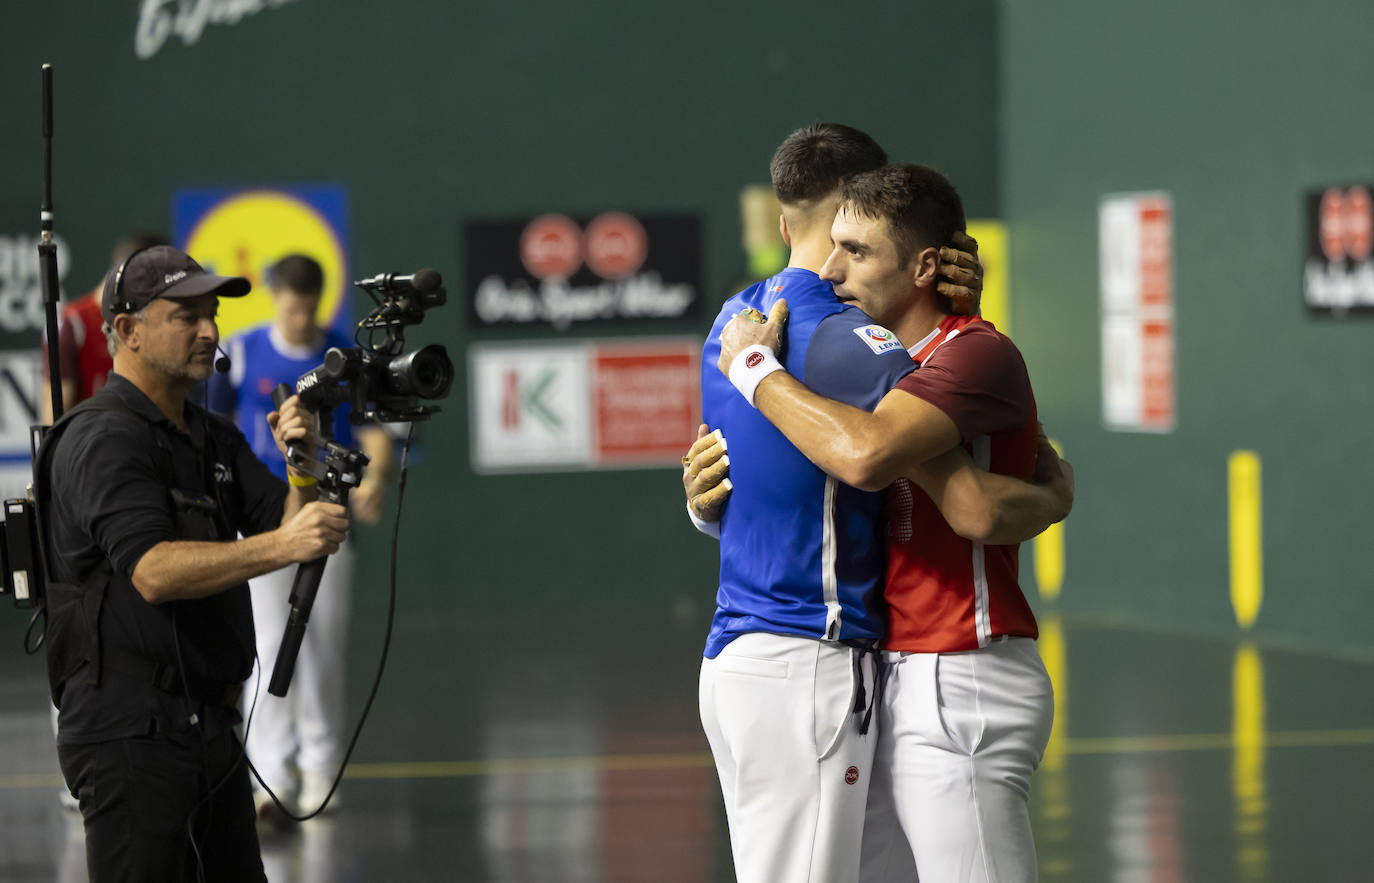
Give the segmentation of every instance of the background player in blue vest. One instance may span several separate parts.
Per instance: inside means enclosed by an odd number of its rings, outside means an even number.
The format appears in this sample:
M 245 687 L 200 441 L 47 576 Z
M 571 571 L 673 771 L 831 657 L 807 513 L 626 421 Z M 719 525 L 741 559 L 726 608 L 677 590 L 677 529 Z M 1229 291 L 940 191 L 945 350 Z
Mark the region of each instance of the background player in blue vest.
M 259 694 L 245 747 L 269 787 L 290 807 L 312 812 L 325 798 L 341 757 L 347 617 L 353 562 L 352 544 L 344 544 L 326 565 L 287 697 Z M 327 348 L 355 346 L 348 336 L 320 327 L 317 312 L 323 288 L 323 271 L 316 261 L 305 255 L 287 255 L 268 272 L 274 311 L 274 321 L 235 337 L 227 346 L 232 365 L 229 374 L 212 376 L 207 393 L 209 408 L 234 418 L 260 459 L 283 478 L 286 466 L 269 433 L 257 425 L 274 409 L 270 394 L 278 383 L 288 383 L 322 363 Z M 352 516 L 372 525 L 380 519 L 385 484 L 394 458 L 391 439 L 379 426 L 352 427 L 346 405 L 334 411 L 333 438 L 344 446 L 360 447 L 371 459 L 361 485 L 349 494 Z M 288 599 L 296 568 L 287 568 L 250 581 L 259 661 L 264 668 L 263 685 L 275 660 L 289 609 Z M 254 794 L 260 816 L 271 816 L 274 807 L 264 791 Z M 255 679 L 247 681 L 245 708 L 252 704 Z
M 780 297 L 804 305 L 793 312 L 781 358 L 786 370 L 823 395 L 869 410 L 915 365 L 898 338 L 850 304 L 842 303 L 816 273 L 832 250 L 829 234 L 843 177 L 883 166 L 887 156 L 867 135 L 844 125 L 819 124 L 793 132 L 775 152 L 769 172 L 782 207 L 782 235 L 792 251 L 787 269 L 728 300 L 717 319 L 702 354 L 703 419 L 728 439 L 728 452 L 719 461 L 736 478 L 726 506 L 691 513 L 698 526 L 712 533 L 699 516 L 720 514 L 720 585 L 701 672 L 700 709 L 725 798 L 737 879 L 743 883 L 840 883 L 857 880 L 865 805 L 876 733 L 866 719 L 874 688 L 871 648 L 884 631 L 882 585 L 885 564 L 879 495 L 860 491 L 827 477 L 751 407 L 753 389 L 768 370 L 769 352 L 741 360 L 729 379 L 716 370 L 722 328 L 736 313 L 756 311 L 758 321 Z M 985 482 L 966 479 L 973 464 L 956 449 L 930 462 L 926 487 L 952 525 L 973 523 L 993 503 L 979 490 Z M 976 277 L 941 263 L 943 277 L 976 284 Z M 960 289 L 963 312 L 976 307 L 976 292 Z M 690 476 L 684 475 L 690 501 L 694 495 Z M 966 253 L 957 259 L 970 267 L 975 261 Z

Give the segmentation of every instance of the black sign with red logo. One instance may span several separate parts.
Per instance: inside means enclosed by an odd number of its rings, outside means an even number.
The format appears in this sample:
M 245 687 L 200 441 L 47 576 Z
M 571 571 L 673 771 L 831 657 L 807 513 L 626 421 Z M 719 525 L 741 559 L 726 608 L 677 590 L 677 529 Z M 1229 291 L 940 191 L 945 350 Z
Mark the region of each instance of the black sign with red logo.
M 621 321 L 647 322 L 697 318 L 700 310 L 701 238 L 699 218 L 680 216 L 636 216 L 615 210 L 591 217 L 571 217 L 554 213 L 517 221 L 476 221 L 465 226 L 469 313 L 477 326 L 550 326 L 562 332 L 572 326 Z
M 1374 263 L 1370 260 L 1374 251 L 1374 183 L 1331 187 L 1309 193 L 1306 198 L 1308 226 L 1304 275 L 1304 301 L 1310 311 L 1340 315 L 1351 311 L 1374 312 Z

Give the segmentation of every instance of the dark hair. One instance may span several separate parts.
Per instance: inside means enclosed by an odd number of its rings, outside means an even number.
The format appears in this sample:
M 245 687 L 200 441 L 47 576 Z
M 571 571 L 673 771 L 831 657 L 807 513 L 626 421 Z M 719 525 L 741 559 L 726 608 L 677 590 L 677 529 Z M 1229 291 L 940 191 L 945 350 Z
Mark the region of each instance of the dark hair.
M 965 231 L 965 217 L 961 199 L 951 182 L 937 171 L 923 165 L 899 163 L 857 175 L 844 181 L 841 196 L 842 205 L 850 207 L 862 217 L 888 220 L 900 262 L 904 267 L 921 248 L 949 245 L 954 231 Z
M 887 154 L 869 135 L 851 127 L 835 123 L 817 123 L 797 130 L 790 134 L 776 150 L 770 164 L 770 173 L 774 190 L 780 202 L 790 204 L 821 197 L 836 189 L 846 177 L 880 167 L 887 162 Z
M 320 264 L 311 257 L 301 254 L 291 254 L 281 259 L 269 269 L 269 285 L 274 290 L 286 289 L 304 296 L 318 296 L 322 293 L 324 285 L 324 276 Z

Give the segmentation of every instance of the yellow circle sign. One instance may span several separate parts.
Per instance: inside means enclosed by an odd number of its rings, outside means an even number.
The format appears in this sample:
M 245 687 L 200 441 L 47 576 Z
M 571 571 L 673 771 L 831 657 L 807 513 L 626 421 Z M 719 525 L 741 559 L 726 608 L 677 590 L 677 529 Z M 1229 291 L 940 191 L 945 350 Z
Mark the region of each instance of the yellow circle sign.
M 318 210 L 298 197 L 280 191 L 260 190 L 235 193 L 211 207 L 193 226 L 183 249 L 211 273 L 247 277 L 254 288 L 246 297 L 220 301 L 218 324 L 222 338 L 272 319 L 273 310 L 266 277 L 267 270 L 285 255 L 299 253 L 313 257 L 323 268 L 324 288 L 317 319 L 323 326 L 332 324 L 344 299 L 347 283 L 347 260 L 338 233 Z

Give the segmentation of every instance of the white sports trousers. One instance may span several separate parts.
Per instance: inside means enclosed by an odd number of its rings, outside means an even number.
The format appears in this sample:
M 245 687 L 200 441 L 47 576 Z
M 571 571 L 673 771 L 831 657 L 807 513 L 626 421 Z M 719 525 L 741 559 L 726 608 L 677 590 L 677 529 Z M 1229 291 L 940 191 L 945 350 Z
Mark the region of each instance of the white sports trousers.
M 864 814 L 876 741 L 877 709 L 868 736 L 858 734 L 862 714 L 853 713 L 858 687 L 854 658 L 858 652 L 847 646 L 803 637 L 750 633 L 735 639 L 714 659 L 703 659 L 699 696 L 702 723 L 712 749 L 726 805 L 736 876 L 739 883 L 858 883 Z M 874 654 L 861 658 L 861 675 L 867 696 L 872 697 Z
M 1028 810 L 1029 779 L 1043 756 L 1053 722 L 1053 689 L 1033 639 L 1001 637 L 982 649 L 956 653 L 883 653 L 889 673 L 882 705 L 863 841 L 862 883 L 966 883 L 1030 883 L 1037 879 L 1036 857 Z

